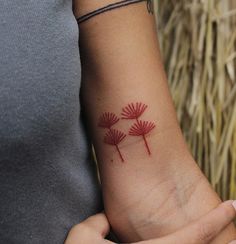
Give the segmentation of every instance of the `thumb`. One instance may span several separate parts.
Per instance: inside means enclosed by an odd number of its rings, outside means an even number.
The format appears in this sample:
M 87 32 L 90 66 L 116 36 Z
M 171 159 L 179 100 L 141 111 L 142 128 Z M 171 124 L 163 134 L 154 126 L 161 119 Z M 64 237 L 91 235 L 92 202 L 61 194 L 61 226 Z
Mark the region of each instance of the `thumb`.
M 108 234 L 110 230 L 110 226 L 108 221 L 104 213 L 103 212 L 94 215 L 88 218 L 80 224 L 86 225 L 85 226 L 89 227 L 98 233 L 102 235 L 102 237 L 104 237 Z
M 65 244 L 86 243 L 90 243 L 99 236 L 103 238 L 109 233 L 109 229 L 110 229 L 108 221 L 104 213 L 99 213 L 88 218 L 82 222 L 78 224 L 73 226 L 69 232 L 65 242 Z

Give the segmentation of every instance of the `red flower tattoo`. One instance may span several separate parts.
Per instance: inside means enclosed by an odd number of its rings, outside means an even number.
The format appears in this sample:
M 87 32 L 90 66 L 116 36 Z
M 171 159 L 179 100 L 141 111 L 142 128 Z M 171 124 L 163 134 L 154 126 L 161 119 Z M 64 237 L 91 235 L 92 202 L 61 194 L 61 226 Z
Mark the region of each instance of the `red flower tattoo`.
M 153 122 L 147 121 L 139 120 L 139 117 L 143 114 L 147 107 L 147 105 L 140 102 L 136 102 L 135 104 L 133 103 L 128 104 L 127 106 L 122 109 L 122 114 L 121 112 L 122 118 L 123 119 L 135 119 L 136 121 L 131 127 L 129 131 L 129 135 L 134 136 L 142 136 L 143 140 L 144 140 L 145 146 L 149 155 L 151 155 L 151 152 L 147 141 L 146 136 L 149 132 L 155 128 L 155 124 Z
M 139 120 L 138 122 L 134 123 L 131 127 L 129 131 L 129 135 L 136 136 L 141 136 L 147 134 L 153 129 L 154 129 L 155 125 L 153 122 Z
M 147 105 L 140 103 L 136 102 L 136 104 L 132 103 L 127 105 L 127 106 L 122 109 L 122 114 L 121 112 L 122 118 L 123 119 L 138 119 L 143 113 L 146 109 L 147 107 Z
M 118 145 L 126 136 L 124 133 L 118 130 L 114 129 L 111 129 L 105 134 L 104 141 L 107 145 L 108 144 L 115 146 L 117 151 L 119 154 L 121 161 L 124 162 L 124 160 L 119 148 Z
M 104 113 L 103 113 L 99 119 L 99 121 L 98 126 L 101 127 L 109 129 L 115 124 L 119 121 L 119 119 L 114 113 L 106 112 Z
M 118 146 L 118 145 L 126 136 L 126 134 L 118 130 L 110 128 L 119 121 L 119 119 L 114 113 L 106 112 L 104 113 L 103 113 L 99 119 L 98 126 L 104 128 L 108 129 L 108 132 L 105 134 L 104 139 L 104 143 L 114 146 L 115 146 L 116 149 L 122 162 L 124 162 L 124 159 Z

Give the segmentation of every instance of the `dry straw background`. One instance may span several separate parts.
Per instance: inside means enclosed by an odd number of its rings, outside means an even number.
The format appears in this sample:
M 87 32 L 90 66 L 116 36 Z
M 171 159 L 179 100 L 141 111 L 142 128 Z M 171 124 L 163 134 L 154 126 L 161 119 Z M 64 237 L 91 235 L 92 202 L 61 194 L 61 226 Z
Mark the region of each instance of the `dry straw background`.
M 236 199 L 236 0 L 164 0 L 160 1 L 154 0 L 155 13 L 157 18 L 157 22 L 160 44 L 163 58 L 168 76 L 170 87 L 176 107 L 179 120 L 186 139 L 195 158 L 213 186 L 223 199 Z

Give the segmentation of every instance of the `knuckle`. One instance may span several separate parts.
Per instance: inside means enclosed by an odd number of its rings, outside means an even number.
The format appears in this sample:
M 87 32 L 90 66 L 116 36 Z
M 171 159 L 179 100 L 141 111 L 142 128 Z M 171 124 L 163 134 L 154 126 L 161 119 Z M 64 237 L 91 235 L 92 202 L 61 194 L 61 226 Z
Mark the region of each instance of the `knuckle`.
M 214 236 L 215 235 L 215 231 L 213 227 L 213 224 L 212 224 L 208 222 L 204 223 L 201 223 L 198 227 L 198 236 L 199 234 L 198 239 L 201 241 L 207 241 L 211 240 Z
M 82 223 L 77 224 L 72 227 L 70 231 L 70 233 L 76 233 L 74 232 L 86 234 L 87 233 L 90 231 L 90 227 L 86 224 L 82 222 Z
M 234 217 L 235 211 L 233 208 L 234 207 L 228 206 L 225 207 L 220 210 L 222 211 L 224 216 L 228 219 L 232 218 L 233 215 Z

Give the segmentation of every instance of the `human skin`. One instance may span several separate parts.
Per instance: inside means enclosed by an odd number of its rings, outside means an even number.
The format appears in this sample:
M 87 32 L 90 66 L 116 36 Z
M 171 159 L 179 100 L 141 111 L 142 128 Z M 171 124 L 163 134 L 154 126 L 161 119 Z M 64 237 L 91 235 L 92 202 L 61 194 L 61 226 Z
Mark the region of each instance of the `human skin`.
M 221 204 L 216 208 L 212 210 L 207 214 L 196 221 L 194 221 L 176 232 L 161 238 L 156 238 L 151 240 L 138 242 L 132 244 L 172 244 L 177 242 L 183 244 L 207 244 L 211 240 L 235 218 L 236 214 L 236 202 L 228 201 Z M 64 244 L 94 243 L 101 244 L 110 243 L 114 243 L 105 239 L 106 236 L 109 232 L 110 228 L 109 223 L 104 213 L 100 213 L 95 215 L 88 218 L 79 224 L 75 225 L 70 231 Z M 204 228 L 204 232 L 202 231 Z
M 208 213 L 196 221 L 194 221 L 186 226 L 175 232 L 167 236 L 146 241 L 137 242 L 132 244 L 171 244 L 175 243 L 188 244 L 206 244 L 210 241 L 235 218 L 236 214 L 236 202 L 230 201 L 222 203 L 216 208 L 212 210 Z M 109 243 L 115 243 L 105 239 L 110 230 L 109 223 L 104 213 L 100 213 L 90 217 L 79 224 L 75 225 L 70 231 L 66 239 L 65 244 L 70 244 L 85 243 L 83 244 L 98 243 L 102 244 Z M 236 242 L 236 241 L 229 243 L 232 244 Z M 204 236 L 202 231 L 204 228 Z
M 169 89 L 159 50 L 154 16 L 148 13 L 145 1 L 98 15 L 80 25 L 80 44 L 82 71 L 82 105 L 86 113 L 90 134 L 97 156 L 102 185 L 105 213 L 114 231 L 122 242 L 134 242 L 158 237 L 172 233 L 194 220 L 202 216 L 218 205 L 221 201 L 197 165 L 188 149 L 179 126 Z M 135 121 L 127 119 L 121 119 L 122 110 L 127 104 L 139 102 L 148 106 L 140 118 L 154 123 L 155 127 L 146 136 L 151 153 L 150 155 L 146 153 L 142 136 L 129 136 L 129 130 Z M 120 120 L 111 127 L 126 134 L 126 136 L 118 145 L 124 159 L 123 163 L 114 146 L 104 143 L 104 137 L 109 129 L 99 126 L 99 120 L 105 112 L 114 113 Z M 95 9 L 116 1 L 101 0 L 97 1 L 76 0 L 74 5 L 75 13 L 77 17 Z M 234 226 L 230 223 L 211 243 L 227 243 L 236 238 L 236 232 Z

